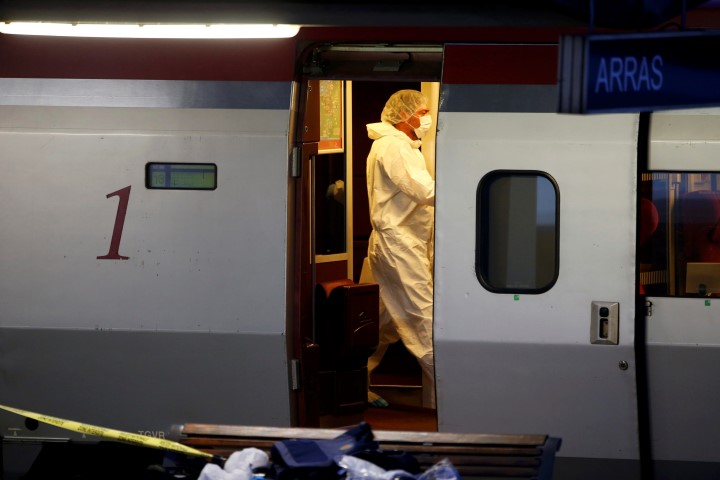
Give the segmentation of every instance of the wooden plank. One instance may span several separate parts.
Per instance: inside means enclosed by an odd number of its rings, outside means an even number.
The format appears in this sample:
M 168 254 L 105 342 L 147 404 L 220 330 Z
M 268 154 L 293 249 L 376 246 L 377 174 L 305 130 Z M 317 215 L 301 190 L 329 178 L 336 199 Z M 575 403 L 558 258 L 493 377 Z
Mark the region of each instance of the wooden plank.
M 381 449 L 388 452 L 401 451 L 412 454 L 423 471 L 446 458 L 455 467 L 463 478 L 502 479 L 548 479 L 552 471 L 552 462 L 557 444 L 555 438 L 548 444 L 551 451 L 545 452 L 546 443 L 550 438 L 546 435 L 441 433 L 437 432 L 415 432 L 376 430 L 373 434 Z M 262 449 L 268 453 L 276 442 L 289 439 L 313 439 L 318 440 L 333 439 L 344 433 L 348 429 L 319 429 L 200 424 L 186 424 L 181 431 L 181 442 L 186 445 L 215 454 L 227 456 L 234 452 L 250 447 Z M 549 454 L 549 466 L 543 465 L 543 460 Z
M 386 441 L 416 443 L 484 444 L 542 445 L 546 442 L 547 435 L 503 434 L 478 434 L 435 432 L 417 432 L 382 430 L 372 430 L 377 441 Z M 183 435 L 206 435 L 284 439 L 297 438 L 322 439 L 332 439 L 344 433 L 347 429 L 294 428 L 201 424 L 185 424 L 182 431 Z

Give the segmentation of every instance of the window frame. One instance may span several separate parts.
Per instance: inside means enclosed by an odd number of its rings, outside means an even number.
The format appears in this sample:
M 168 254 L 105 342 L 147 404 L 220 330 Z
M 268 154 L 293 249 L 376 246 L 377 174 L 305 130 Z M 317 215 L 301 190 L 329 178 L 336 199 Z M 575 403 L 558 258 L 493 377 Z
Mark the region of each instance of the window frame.
M 493 170 L 484 175 L 479 181 L 476 193 L 476 205 L 475 274 L 480 284 L 488 291 L 501 294 L 541 294 L 550 290 L 556 283 L 559 276 L 560 250 L 560 193 L 558 185 L 554 178 L 546 172 L 535 170 Z M 502 287 L 491 284 L 486 277 L 489 269 L 490 226 L 487 220 L 490 209 L 488 191 L 489 186 L 499 179 L 513 177 L 541 177 L 546 179 L 552 187 L 555 194 L 554 237 L 554 250 L 553 273 L 550 281 L 545 285 L 539 288 Z

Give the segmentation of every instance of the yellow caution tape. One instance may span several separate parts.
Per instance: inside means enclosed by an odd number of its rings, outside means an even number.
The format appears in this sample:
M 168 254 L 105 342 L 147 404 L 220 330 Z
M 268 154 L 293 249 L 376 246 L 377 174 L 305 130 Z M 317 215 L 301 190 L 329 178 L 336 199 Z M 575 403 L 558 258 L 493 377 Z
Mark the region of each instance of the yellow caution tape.
M 213 455 L 184 445 L 174 441 L 106 428 L 40 414 L 7 406 L 0 405 L 0 408 L 10 412 L 61 428 L 85 434 L 118 441 L 126 443 L 154 448 L 179 452 L 194 456 L 204 457 L 209 460 L 216 458 Z

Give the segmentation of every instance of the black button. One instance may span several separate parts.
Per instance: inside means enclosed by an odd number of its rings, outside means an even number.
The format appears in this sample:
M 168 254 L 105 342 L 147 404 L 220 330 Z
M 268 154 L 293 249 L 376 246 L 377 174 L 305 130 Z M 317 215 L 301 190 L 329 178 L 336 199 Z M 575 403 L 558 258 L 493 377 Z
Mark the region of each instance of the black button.
M 608 307 L 602 307 L 599 309 L 599 313 L 601 317 L 608 317 L 610 312 Z

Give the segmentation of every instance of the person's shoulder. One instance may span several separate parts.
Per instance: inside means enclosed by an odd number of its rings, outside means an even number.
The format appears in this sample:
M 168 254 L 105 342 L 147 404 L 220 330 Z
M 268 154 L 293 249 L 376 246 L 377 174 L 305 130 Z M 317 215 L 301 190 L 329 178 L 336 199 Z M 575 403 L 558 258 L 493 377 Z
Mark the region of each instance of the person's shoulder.
M 386 144 L 390 148 L 396 149 L 411 148 L 407 140 L 400 136 L 394 135 L 389 135 L 381 138 L 377 140 L 382 142 Z
M 398 136 L 394 136 L 392 137 L 385 137 L 379 141 L 383 142 L 380 146 L 384 153 L 383 156 L 388 160 L 399 160 L 407 157 L 412 154 L 412 146 L 410 138 L 404 139 Z

